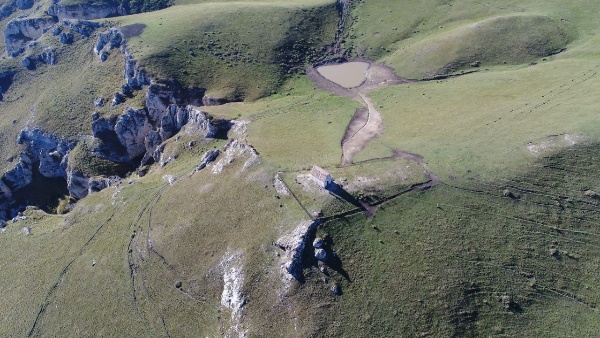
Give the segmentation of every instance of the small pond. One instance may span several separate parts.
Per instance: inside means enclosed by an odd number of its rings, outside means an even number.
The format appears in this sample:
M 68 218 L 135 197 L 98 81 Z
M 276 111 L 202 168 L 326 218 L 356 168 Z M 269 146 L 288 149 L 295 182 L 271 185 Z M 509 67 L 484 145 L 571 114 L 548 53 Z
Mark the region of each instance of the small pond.
M 366 78 L 365 74 L 370 66 L 370 64 L 366 62 L 347 62 L 347 63 L 323 66 L 317 68 L 317 71 L 325 78 L 346 88 L 353 88 L 359 86 L 364 82 Z

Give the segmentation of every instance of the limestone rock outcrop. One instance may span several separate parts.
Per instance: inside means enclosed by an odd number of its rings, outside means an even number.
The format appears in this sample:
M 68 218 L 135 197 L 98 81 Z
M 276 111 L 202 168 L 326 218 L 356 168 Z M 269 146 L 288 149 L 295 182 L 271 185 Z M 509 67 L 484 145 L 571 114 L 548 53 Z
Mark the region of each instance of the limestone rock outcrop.
M 321 221 L 317 220 L 315 221 L 302 221 L 294 230 L 278 239 L 274 244 L 286 252 L 283 257 L 282 267 L 293 277 L 297 279 L 302 279 L 303 276 L 302 271 L 304 267 L 303 260 L 303 256 L 310 239 L 313 235 Z
M 13 169 L 7 171 L 4 175 L 3 180 L 9 188 L 13 191 L 21 189 L 28 185 L 32 182 L 33 177 L 32 164 L 32 160 L 28 156 L 24 154 L 19 154 L 19 160 Z
M 71 196 L 77 199 L 81 199 L 87 196 L 89 191 L 89 178 L 81 173 L 71 169 L 67 170 L 67 188 Z
M 95 55 L 102 55 L 103 52 L 107 52 L 111 50 L 116 48 L 120 48 L 124 42 L 124 38 L 122 33 L 117 29 L 112 28 L 107 32 L 98 34 L 98 39 L 94 48 Z
M 139 89 L 145 85 L 150 85 L 151 81 L 147 75 L 145 70 L 137 68 L 137 62 L 129 52 L 125 50 L 125 58 L 124 75 L 127 85 L 134 89 Z
M 26 46 L 30 41 L 38 39 L 43 33 L 55 24 L 54 18 L 47 18 L 20 18 L 11 20 L 8 24 L 4 32 L 7 54 L 12 57 L 16 57 L 24 51 Z
M 50 6 L 47 12 L 48 15 L 62 19 L 80 19 L 91 20 L 124 15 L 128 14 L 126 10 L 116 2 L 108 2 L 85 5 L 64 5 L 61 1 L 57 1 Z
M 37 128 L 30 129 L 26 128 L 20 132 L 17 142 L 25 146 L 25 152 L 30 159 L 32 163 L 39 163 L 39 171 L 44 177 L 51 178 L 66 178 L 67 161 L 66 157 L 69 151 L 75 147 L 77 141 L 73 140 L 63 139 L 49 133 L 47 133 Z
M 205 168 L 208 164 L 212 162 L 217 158 L 220 153 L 220 150 L 216 149 L 218 150 L 208 150 L 203 156 L 200 163 L 196 169 L 198 171 L 199 171 Z
M 115 125 L 115 131 L 121 144 L 125 147 L 130 159 L 133 159 L 144 154 L 146 152 L 145 143 L 145 136 L 152 130 L 152 126 L 149 121 L 145 110 L 141 109 L 135 109 L 128 107 L 123 115 L 118 118 Z
M 12 202 L 12 192 L 1 179 L 0 181 L 0 226 L 6 224 L 2 221 L 9 219 L 9 212 Z

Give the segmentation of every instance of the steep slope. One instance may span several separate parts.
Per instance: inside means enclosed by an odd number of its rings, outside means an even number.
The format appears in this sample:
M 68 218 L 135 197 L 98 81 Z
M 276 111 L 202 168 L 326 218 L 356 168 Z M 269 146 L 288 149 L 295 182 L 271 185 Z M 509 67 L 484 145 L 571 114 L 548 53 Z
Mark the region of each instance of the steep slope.
M 585 1 L 498 1 L 488 4 L 472 1 L 177 1 L 170 9 L 94 21 L 56 20 L 37 8 L 19 23 L 21 33 L 9 37 L 19 55 L 1 60 L 0 132 L 3 178 L 0 182 L 0 217 L 17 217 L 0 225 L 0 276 L 1 336 L 207 336 L 211 337 L 592 336 L 598 331 L 598 239 L 600 132 L 597 122 L 600 29 L 595 22 L 598 5 Z M 303 68 L 346 59 L 370 60 L 368 78 L 357 92 L 311 83 Z M 383 129 L 350 161 L 342 163 L 343 138 L 350 125 L 360 123 L 364 106 L 379 113 Z M 312 165 L 322 166 L 335 180 L 325 190 L 311 173 Z M 3 203 L 17 199 L 18 208 Z

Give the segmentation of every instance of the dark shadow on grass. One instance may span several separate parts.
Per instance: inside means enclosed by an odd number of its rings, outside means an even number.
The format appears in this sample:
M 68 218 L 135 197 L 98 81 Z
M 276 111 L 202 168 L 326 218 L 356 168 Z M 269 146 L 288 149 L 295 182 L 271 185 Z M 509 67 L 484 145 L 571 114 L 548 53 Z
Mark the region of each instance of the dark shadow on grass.
M 328 185 L 327 184 L 326 190 L 332 195 L 337 198 L 345 201 L 353 205 L 358 208 L 363 208 L 363 206 L 359 201 L 358 199 L 357 199 L 344 189 L 343 187 L 338 184 L 334 182 L 333 182 Z

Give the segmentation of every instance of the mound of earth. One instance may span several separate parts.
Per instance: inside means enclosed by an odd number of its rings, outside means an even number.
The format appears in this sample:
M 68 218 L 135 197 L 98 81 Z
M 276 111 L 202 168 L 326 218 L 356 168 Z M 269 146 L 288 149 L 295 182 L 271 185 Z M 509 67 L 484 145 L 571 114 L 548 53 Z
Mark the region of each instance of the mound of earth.
M 394 68 L 402 70 L 401 75 L 411 78 L 427 78 L 450 74 L 466 68 L 506 64 L 522 64 L 531 62 L 538 58 L 561 52 L 574 37 L 568 26 L 563 23 L 545 16 L 527 15 L 515 15 L 489 18 L 472 24 L 461 26 L 457 28 L 418 42 L 390 56 L 388 61 Z

